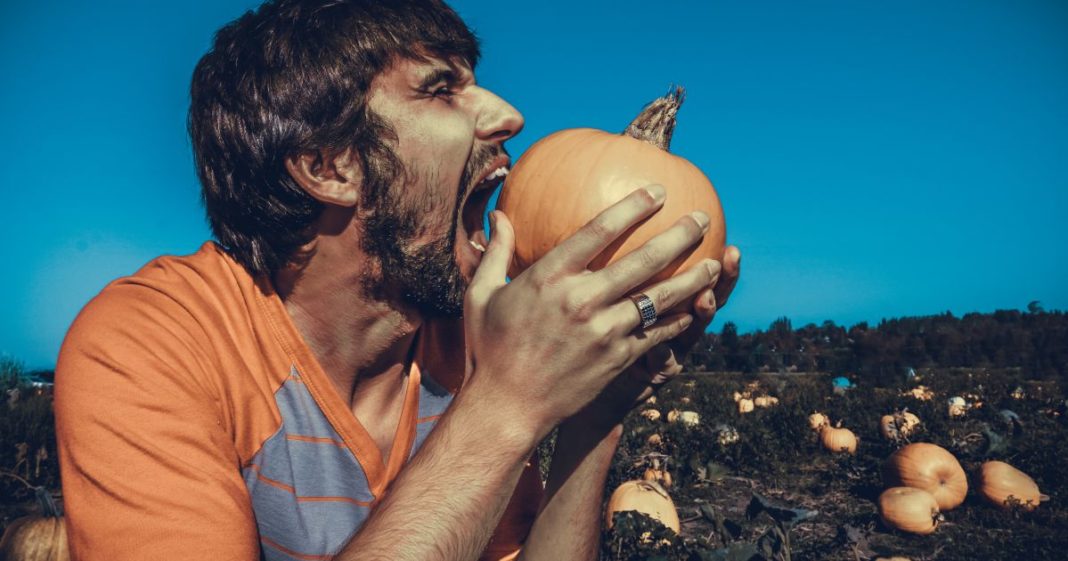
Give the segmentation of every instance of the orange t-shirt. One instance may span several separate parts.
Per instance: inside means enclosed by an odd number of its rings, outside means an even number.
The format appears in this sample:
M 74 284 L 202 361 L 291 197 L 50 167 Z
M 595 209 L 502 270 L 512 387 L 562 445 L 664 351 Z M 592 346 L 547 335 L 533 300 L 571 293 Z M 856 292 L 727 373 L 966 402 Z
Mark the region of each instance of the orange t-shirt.
M 65 339 L 56 369 L 55 409 L 68 531 L 75 560 L 108 561 L 155 559 L 300 560 L 330 559 L 350 540 L 408 460 L 414 455 L 461 385 L 465 366 L 460 322 L 426 325 L 419 333 L 399 425 L 389 458 L 383 458 L 375 442 L 342 400 L 293 325 L 279 297 L 265 278 L 255 278 L 211 241 L 191 256 L 157 258 L 132 276 L 110 283 L 77 317 Z M 535 518 L 543 490 L 535 461 L 526 468 L 483 559 L 513 559 Z M 420 521 L 414 519 L 406 530 L 417 530 Z

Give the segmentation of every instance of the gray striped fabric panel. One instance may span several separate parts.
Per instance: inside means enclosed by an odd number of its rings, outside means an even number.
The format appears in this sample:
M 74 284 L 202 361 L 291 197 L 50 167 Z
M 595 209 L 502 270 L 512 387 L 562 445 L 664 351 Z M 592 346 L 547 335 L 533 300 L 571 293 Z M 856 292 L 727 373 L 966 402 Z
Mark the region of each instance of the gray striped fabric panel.
M 290 378 L 274 395 L 283 421 L 279 431 L 267 440 L 243 473 L 249 491 L 259 530 L 263 559 L 270 561 L 302 561 L 332 558 L 349 540 L 370 514 L 370 503 L 374 500 L 362 467 L 331 425 L 301 381 L 299 372 L 293 367 Z M 436 423 L 435 417 L 443 413 L 453 397 L 425 374 L 420 392 L 418 418 L 427 420 L 418 424 L 411 454 L 414 455 Z

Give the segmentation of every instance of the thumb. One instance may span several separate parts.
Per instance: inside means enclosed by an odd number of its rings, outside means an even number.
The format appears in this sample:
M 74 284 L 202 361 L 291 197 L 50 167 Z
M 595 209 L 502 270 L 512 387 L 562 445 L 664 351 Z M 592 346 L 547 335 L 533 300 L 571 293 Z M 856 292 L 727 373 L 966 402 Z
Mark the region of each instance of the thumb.
M 483 302 L 487 299 L 498 289 L 506 284 L 507 271 L 513 257 L 515 238 L 511 222 L 503 212 L 496 210 L 490 213 L 489 218 L 491 225 L 491 239 L 468 289 L 468 297 L 478 302 Z

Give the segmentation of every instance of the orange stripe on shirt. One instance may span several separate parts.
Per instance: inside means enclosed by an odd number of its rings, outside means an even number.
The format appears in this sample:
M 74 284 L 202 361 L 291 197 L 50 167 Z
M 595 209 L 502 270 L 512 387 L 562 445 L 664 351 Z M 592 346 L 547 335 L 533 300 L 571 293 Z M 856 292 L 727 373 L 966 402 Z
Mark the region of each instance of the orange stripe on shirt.
M 287 440 L 315 443 L 331 444 L 343 448 L 348 448 L 344 442 L 329 438 L 323 437 L 318 437 L 299 435 L 286 435 Z
M 335 496 L 297 496 L 297 502 L 344 502 L 354 504 L 360 506 L 368 507 L 372 505 L 372 501 L 361 501 L 347 497 Z
M 266 544 L 295 558 L 308 561 L 320 561 L 333 559 L 334 555 L 313 555 L 300 553 L 289 549 L 281 545 L 267 537 L 261 535 L 261 540 Z
M 424 423 L 434 421 L 440 418 L 443 415 L 436 415 L 434 416 L 419 418 L 416 422 L 420 424 Z
M 291 486 L 281 482 L 268 478 L 264 476 L 257 470 L 257 478 L 261 481 L 279 489 L 285 490 L 295 495 L 296 495 L 295 488 Z

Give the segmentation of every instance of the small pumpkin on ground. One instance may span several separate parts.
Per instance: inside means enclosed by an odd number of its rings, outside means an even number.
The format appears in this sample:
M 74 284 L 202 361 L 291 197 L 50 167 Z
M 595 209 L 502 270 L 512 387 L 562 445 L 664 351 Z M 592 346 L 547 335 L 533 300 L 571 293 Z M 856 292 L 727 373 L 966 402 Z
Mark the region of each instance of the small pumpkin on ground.
M 764 408 L 771 407 L 777 405 L 779 401 L 777 397 L 771 396 L 759 396 L 754 399 L 754 406 Z
M 673 410 L 667 414 L 667 419 L 669 423 L 674 423 L 678 422 L 688 427 L 693 427 L 700 424 L 700 417 L 698 413 L 693 411 L 683 411 Z
M 743 414 L 751 412 L 754 410 L 754 402 L 752 399 L 744 398 L 738 401 L 738 411 Z
M 35 489 L 37 499 L 42 511 L 41 515 L 31 515 L 17 519 L 8 525 L 0 539 L 0 559 L 8 561 L 70 561 L 70 555 L 64 519 L 50 493 L 42 486 Z
M 821 442 L 825 449 L 835 453 L 844 453 L 855 454 L 858 440 L 855 434 L 848 429 L 840 427 L 841 423 L 839 422 L 837 427 L 824 426 L 820 433 Z
M 929 492 L 936 500 L 941 511 L 948 511 L 959 506 L 963 502 L 968 490 L 968 484 L 966 474 L 955 456 L 943 448 L 929 443 L 912 443 L 894 452 L 884 464 L 883 473 L 885 483 L 889 486 L 904 486 L 917 488 Z
M 888 415 L 884 415 L 880 421 L 880 431 L 883 437 L 890 441 L 897 442 L 906 439 L 917 429 L 920 424 L 920 419 L 913 413 L 904 410 Z
M 811 429 L 818 432 L 825 426 L 830 424 L 830 421 L 828 417 L 822 413 L 818 412 L 814 412 L 808 416 L 808 422 Z
M 661 412 L 655 409 L 646 409 L 640 412 L 641 416 L 650 421 L 658 421 L 661 417 Z
M 931 494 L 921 489 L 909 487 L 893 487 L 883 491 L 878 500 L 878 507 L 880 516 L 884 523 L 891 527 L 907 532 L 924 535 L 934 532 L 938 524 L 942 519 L 937 502 Z
M 646 469 L 643 475 L 643 480 L 658 483 L 666 489 L 670 489 L 673 483 L 671 474 L 664 465 L 662 468 L 658 458 L 652 458 L 650 467 Z
M 1042 502 L 1050 498 L 1046 495 L 1042 494 L 1033 479 L 1025 473 L 1009 464 L 1001 461 L 987 461 L 980 468 L 978 479 L 979 491 L 990 503 L 1003 508 L 1010 508 L 1014 501 L 1026 510 L 1033 510 Z
M 611 495 L 606 510 L 606 527 L 611 529 L 613 525 L 613 516 L 616 512 L 635 511 L 645 514 L 659 521 L 667 527 L 678 533 L 681 527 L 678 514 L 668 492 L 660 485 L 654 482 L 635 480 L 622 483 Z

